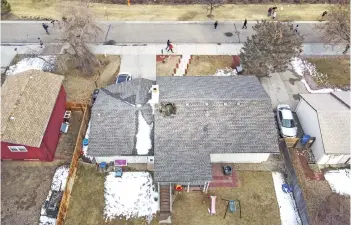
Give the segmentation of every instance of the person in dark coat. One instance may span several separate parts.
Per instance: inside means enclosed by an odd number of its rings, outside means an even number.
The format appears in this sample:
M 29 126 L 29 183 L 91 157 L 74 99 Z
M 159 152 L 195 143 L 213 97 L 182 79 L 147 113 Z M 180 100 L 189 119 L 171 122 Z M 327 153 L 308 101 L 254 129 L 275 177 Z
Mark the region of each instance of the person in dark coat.
M 167 40 L 167 45 L 166 49 L 167 51 L 170 45 L 170 40 Z
M 46 25 L 48 24 L 42 23 L 42 25 L 47 34 L 49 35 L 48 27 L 50 26 Z
M 216 29 L 218 25 L 218 21 L 215 21 L 214 25 L 214 29 Z
M 245 19 L 242 29 L 247 29 L 247 19 L 245 17 Z
M 272 12 L 272 8 L 269 8 L 268 11 L 268 17 L 270 17 Z
M 298 26 L 297 24 L 294 30 L 295 33 L 299 32 L 298 31 L 299 24 Z
M 40 48 L 44 47 L 43 46 L 43 41 L 38 37 L 39 42 L 40 44 Z

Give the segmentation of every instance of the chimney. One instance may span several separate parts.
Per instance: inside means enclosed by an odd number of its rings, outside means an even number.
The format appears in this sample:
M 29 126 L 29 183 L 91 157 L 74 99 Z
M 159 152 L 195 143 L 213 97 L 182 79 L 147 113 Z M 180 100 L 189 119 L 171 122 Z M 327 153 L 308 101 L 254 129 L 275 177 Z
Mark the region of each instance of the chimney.
M 152 85 L 151 91 L 152 93 L 151 99 L 151 103 L 158 104 L 159 102 L 159 85 Z

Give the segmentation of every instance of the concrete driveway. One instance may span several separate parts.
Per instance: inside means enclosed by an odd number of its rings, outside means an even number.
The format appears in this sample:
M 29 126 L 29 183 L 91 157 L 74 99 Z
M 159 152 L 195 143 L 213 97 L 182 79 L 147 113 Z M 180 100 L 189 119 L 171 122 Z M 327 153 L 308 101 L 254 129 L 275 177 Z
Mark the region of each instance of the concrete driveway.
M 128 72 L 132 74 L 132 79 L 139 78 L 143 78 L 151 80 L 156 81 L 156 56 L 154 55 L 122 55 L 121 58 L 120 72 Z

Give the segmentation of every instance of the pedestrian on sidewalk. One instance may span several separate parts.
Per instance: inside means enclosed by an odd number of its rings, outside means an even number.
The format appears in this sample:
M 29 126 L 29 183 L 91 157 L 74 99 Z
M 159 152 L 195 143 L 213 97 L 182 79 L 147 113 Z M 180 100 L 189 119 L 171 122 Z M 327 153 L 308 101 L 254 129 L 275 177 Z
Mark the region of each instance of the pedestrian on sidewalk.
M 46 25 L 48 24 L 42 23 L 42 25 L 48 35 L 49 35 L 48 27 L 50 26 Z
M 294 33 L 298 33 L 298 29 L 299 25 L 296 25 L 295 30 L 294 28 Z
M 274 20 L 276 17 L 276 12 L 277 11 L 273 10 L 272 19 Z
M 38 37 L 39 42 L 40 44 L 40 48 L 43 48 L 43 41 Z
M 218 21 L 215 21 L 214 25 L 214 29 L 216 29 L 218 25 Z
M 271 6 L 268 10 L 268 17 L 270 17 L 272 13 L 272 8 Z
M 167 51 L 170 45 L 170 40 L 167 40 L 167 45 L 166 49 Z
M 172 51 L 170 52 L 174 53 L 173 50 L 173 46 L 171 42 L 168 47 L 168 51 L 166 52 Z
M 327 11 L 325 11 L 322 13 L 321 20 L 323 20 L 323 18 L 327 15 Z
M 343 53 L 343 54 L 347 54 L 346 53 L 350 48 L 350 44 L 347 44 L 345 49 Z
M 245 19 L 242 29 L 247 29 L 247 19 L 245 17 Z

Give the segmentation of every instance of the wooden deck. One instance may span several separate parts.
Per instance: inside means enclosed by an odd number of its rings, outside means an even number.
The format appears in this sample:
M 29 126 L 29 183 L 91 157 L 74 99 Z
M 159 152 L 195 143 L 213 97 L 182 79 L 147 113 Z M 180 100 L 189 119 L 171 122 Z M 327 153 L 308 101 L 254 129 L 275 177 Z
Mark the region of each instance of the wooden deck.
M 170 213 L 171 210 L 170 205 L 170 186 L 168 185 L 161 185 L 160 188 L 160 212 L 161 214 Z
M 232 187 L 234 188 L 238 186 L 238 179 L 236 171 L 233 168 L 232 175 L 230 176 L 225 176 L 223 172 L 223 166 L 225 166 L 225 164 L 212 164 L 212 180 L 209 186 L 209 188 L 222 187 Z

